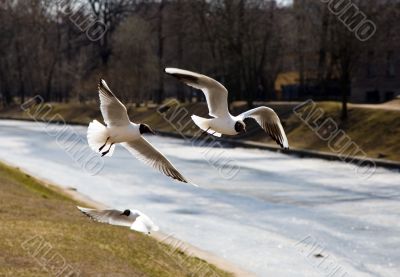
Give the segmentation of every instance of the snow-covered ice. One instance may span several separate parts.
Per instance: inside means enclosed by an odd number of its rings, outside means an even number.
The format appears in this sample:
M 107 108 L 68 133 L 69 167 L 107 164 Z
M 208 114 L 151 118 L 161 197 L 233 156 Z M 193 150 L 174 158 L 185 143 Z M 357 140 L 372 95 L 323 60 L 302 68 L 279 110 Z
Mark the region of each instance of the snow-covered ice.
M 354 167 L 344 163 L 307 158 L 300 158 L 262 150 L 233 148 L 210 148 L 195 146 L 187 141 L 163 137 L 147 137 L 150 141 L 166 155 L 183 174 L 200 186 L 199 188 L 173 181 L 135 159 L 122 146 L 117 148 L 112 158 L 104 158 L 104 166 L 94 177 L 86 171 L 55 141 L 57 132 L 68 134 L 75 132 L 83 138 L 78 143 L 84 150 L 86 127 L 70 126 L 66 129 L 41 123 L 1 120 L 0 125 L 0 159 L 20 167 L 38 176 L 65 187 L 75 187 L 80 192 L 95 200 L 116 208 L 133 208 L 141 210 L 151 217 L 164 232 L 223 258 L 259 276 L 400 276 L 400 173 L 380 168 L 368 180 L 356 174 Z M 224 178 L 220 163 L 207 161 L 211 157 L 229 158 L 240 168 L 233 178 Z

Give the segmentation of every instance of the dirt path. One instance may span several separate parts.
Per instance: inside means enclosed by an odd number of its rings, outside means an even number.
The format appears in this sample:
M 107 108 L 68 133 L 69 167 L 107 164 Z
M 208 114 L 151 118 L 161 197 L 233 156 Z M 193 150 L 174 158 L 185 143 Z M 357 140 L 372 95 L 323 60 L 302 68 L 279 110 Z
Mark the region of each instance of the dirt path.
M 380 104 L 350 104 L 350 107 L 362 108 L 375 109 L 387 110 L 396 111 L 400 111 L 400 99 L 396 99 L 394 100 Z

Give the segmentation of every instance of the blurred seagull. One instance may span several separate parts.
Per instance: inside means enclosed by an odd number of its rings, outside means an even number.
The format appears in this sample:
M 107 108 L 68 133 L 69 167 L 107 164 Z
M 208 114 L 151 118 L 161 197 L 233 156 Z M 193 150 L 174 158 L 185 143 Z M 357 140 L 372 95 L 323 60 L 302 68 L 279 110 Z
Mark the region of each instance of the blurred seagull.
M 115 210 L 100 210 L 85 208 L 77 206 L 78 209 L 84 214 L 90 218 L 96 221 L 113 225 L 123 226 L 128 227 L 132 230 L 148 234 L 152 231 L 156 232 L 160 228 L 154 224 L 151 219 L 139 211 L 136 210 L 132 211 L 128 209 L 123 211 Z
M 233 116 L 229 113 L 227 100 L 228 96 L 228 91 L 222 84 L 215 80 L 204 75 L 189 71 L 175 68 L 166 68 L 164 72 L 175 77 L 190 86 L 202 90 L 206 98 L 210 115 L 213 119 L 202 118 L 193 114 L 192 119 L 197 126 L 204 131 L 212 135 L 219 137 L 223 134 L 228 135 L 236 135 L 246 131 L 246 125 L 243 119 L 250 118 L 255 119 L 260 126 L 283 148 L 289 148 L 288 140 L 282 126 L 279 118 L 273 110 L 264 106 L 249 110 L 237 116 Z
M 164 156 L 145 139 L 141 135 L 146 133 L 155 134 L 153 130 L 146 124 L 141 123 L 137 124 L 130 121 L 128 116 L 126 107 L 121 103 L 111 91 L 104 80 L 101 79 L 98 86 L 100 101 L 100 109 L 107 127 L 94 119 L 89 125 L 87 133 L 88 144 L 94 152 L 99 152 L 104 156 L 112 156 L 116 143 L 120 143 L 124 147 L 133 155 L 145 163 L 159 170 L 166 175 L 181 182 L 188 183 L 188 182 L 171 163 L 168 159 Z

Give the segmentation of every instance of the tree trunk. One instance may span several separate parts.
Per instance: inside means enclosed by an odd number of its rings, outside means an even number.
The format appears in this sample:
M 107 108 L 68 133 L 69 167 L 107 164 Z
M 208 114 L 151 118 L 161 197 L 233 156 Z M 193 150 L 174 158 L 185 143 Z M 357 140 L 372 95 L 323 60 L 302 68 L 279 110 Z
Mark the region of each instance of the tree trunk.
M 46 89 L 45 100 L 50 102 L 51 98 L 52 86 L 52 82 L 56 65 L 58 61 L 59 55 L 59 50 L 61 42 L 61 36 L 60 31 L 58 26 L 57 25 L 56 43 L 53 54 L 54 56 L 51 65 L 50 65 L 46 83 Z
M 12 101 L 12 96 L 11 98 L 9 87 L 9 83 L 7 79 L 6 74 L 4 74 L 4 68 L 8 68 L 7 64 L 2 63 L 1 65 L 0 63 L 0 94 L 2 95 L 2 99 L 3 105 L 4 106 L 6 107 L 10 105 Z
M 156 102 L 157 104 L 161 104 L 164 98 L 164 68 L 163 64 L 164 48 L 163 26 L 163 15 L 165 3 L 165 0 L 161 0 L 160 5 L 159 3 L 158 18 L 158 47 L 159 69 L 159 84 L 156 97 Z
M 177 26 L 176 26 L 178 31 L 177 34 L 177 58 L 179 67 L 183 68 L 183 42 L 185 34 L 183 28 L 184 21 L 183 12 L 183 2 L 182 0 L 178 0 L 177 3 L 178 7 L 177 8 Z M 181 103 L 185 102 L 185 92 L 184 94 L 185 89 L 184 85 L 180 82 L 177 82 L 176 85 L 177 98 Z
M 297 19 L 297 41 L 298 57 L 299 81 L 300 85 L 299 92 L 300 96 L 304 94 L 305 90 L 305 67 L 304 46 L 306 45 L 304 35 L 305 37 L 304 30 L 305 26 L 304 25 L 305 21 L 304 8 L 304 4 L 305 6 L 304 0 L 299 0 L 294 3 L 298 4 L 296 5 Z
M 318 71 L 317 75 L 318 83 L 320 90 L 321 96 L 325 96 L 326 92 L 326 71 L 327 63 L 326 65 L 327 49 L 328 32 L 329 22 L 329 15 L 327 9 L 324 9 L 322 16 L 322 28 L 320 36 L 320 48 L 319 52 Z
M 23 77 L 23 71 L 21 53 L 19 44 L 18 40 L 15 45 L 16 52 L 17 58 L 17 67 L 18 75 L 19 89 L 18 93 L 19 91 L 20 102 L 21 104 L 25 102 L 25 89 Z
M 346 121 L 348 118 L 348 107 L 347 109 L 348 95 L 350 94 L 351 86 L 351 82 L 350 75 L 348 71 L 346 71 L 342 73 L 341 81 L 342 99 L 342 108 L 341 117 L 342 121 Z

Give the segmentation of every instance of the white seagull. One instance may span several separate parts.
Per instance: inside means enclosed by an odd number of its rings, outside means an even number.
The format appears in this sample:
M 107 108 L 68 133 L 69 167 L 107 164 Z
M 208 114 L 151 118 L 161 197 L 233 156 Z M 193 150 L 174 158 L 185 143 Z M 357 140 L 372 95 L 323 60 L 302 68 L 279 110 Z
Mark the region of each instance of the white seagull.
M 186 84 L 202 91 L 206 98 L 211 119 L 201 117 L 194 115 L 191 117 L 195 124 L 201 129 L 214 136 L 221 137 L 222 134 L 227 135 L 236 135 L 246 131 L 246 125 L 243 119 L 250 118 L 255 119 L 260 126 L 283 148 L 289 148 L 288 141 L 278 115 L 270 108 L 263 106 L 249 110 L 237 116 L 232 116 L 229 111 L 228 106 L 228 91 L 221 83 L 211 78 L 201 74 L 185 70 L 174 68 L 166 68 L 164 72 L 175 77 Z
M 88 128 L 87 135 L 88 143 L 92 150 L 96 152 L 100 152 L 103 156 L 112 156 L 116 144 L 119 143 L 129 151 L 133 155 L 145 163 L 159 170 L 166 175 L 181 182 L 188 183 L 188 182 L 171 163 L 166 157 L 165 157 L 141 135 L 145 133 L 155 133 L 148 125 L 142 123 L 138 124 L 131 122 L 128 116 L 126 107 L 121 103 L 111 91 L 104 80 L 101 79 L 98 86 L 100 101 L 100 107 L 106 126 L 95 120 L 90 123 Z
M 123 211 L 115 210 L 100 210 L 85 208 L 77 206 L 78 209 L 84 214 L 94 220 L 103 223 L 114 225 L 129 227 L 132 230 L 148 234 L 152 231 L 157 232 L 159 229 L 159 227 L 153 223 L 151 219 L 139 211 L 137 210 L 132 210 L 132 211 L 128 209 Z

